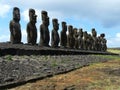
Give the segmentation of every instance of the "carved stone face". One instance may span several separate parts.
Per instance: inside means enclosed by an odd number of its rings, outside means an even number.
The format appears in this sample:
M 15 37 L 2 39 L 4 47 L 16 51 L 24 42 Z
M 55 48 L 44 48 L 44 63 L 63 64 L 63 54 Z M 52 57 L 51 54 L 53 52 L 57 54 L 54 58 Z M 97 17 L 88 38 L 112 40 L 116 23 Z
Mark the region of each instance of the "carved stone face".
M 77 28 L 74 28 L 74 34 L 77 34 Z
M 78 31 L 81 33 L 83 33 L 83 30 L 81 29 Z
M 103 33 L 99 35 L 101 36 L 100 37 L 104 38 L 105 36 L 105 34 Z
M 42 11 L 41 14 L 42 22 L 45 26 L 49 26 L 49 18 L 47 12 L 48 11 Z
M 85 38 L 89 37 L 88 36 L 88 34 L 86 30 L 85 32 L 83 32 L 84 39 Z
M 18 8 L 14 10 L 13 13 L 13 19 L 17 21 L 20 21 L 20 12 Z
M 73 33 L 73 27 L 71 26 L 68 27 L 69 33 L 70 34 L 72 35 Z
M 83 37 L 83 32 L 82 27 L 79 31 L 79 33 L 80 37 Z
M 53 28 L 56 30 L 60 29 L 59 28 L 58 20 L 57 19 L 53 19 Z
M 36 23 L 37 21 L 37 17 L 38 16 L 34 15 L 33 15 L 32 19 L 33 17 L 33 22 Z
M 42 21 L 44 25 L 49 26 L 49 17 L 45 17 Z
M 37 15 L 35 14 L 35 10 L 34 9 L 30 9 L 29 11 L 30 23 L 31 21 L 34 25 L 36 23 Z
M 67 31 L 67 26 L 65 22 L 62 22 L 62 27 L 63 31 L 67 32 L 65 31 Z
M 93 27 L 92 32 L 92 36 L 95 37 L 97 36 L 97 33 L 95 29 Z
M 49 17 L 47 17 L 46 20 L 46 25 L 49 26 Z

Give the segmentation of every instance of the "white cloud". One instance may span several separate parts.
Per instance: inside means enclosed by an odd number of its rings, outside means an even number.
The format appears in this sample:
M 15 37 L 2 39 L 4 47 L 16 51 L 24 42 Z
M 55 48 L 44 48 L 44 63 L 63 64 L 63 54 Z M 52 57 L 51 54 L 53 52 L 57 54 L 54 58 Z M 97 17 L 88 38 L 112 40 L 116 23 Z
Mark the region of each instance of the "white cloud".
M 77 1 L 73 0 L 35 0 L 31 1 L 27 0 L 20 1 L 22 0 L 6 0 L 8 1 L 3 1 L 4 3 L 8 3 L 12 6 L 16 5 L 17 6 L 23 9 L 23 10 L 26 9 L 31 8 L 35 8 L 40 11 L 43 10 L 47 10 L 50 14 L 50 16 L 53 16 L 58 18 L 62 17 L 69 18 L 72 16 L 72 17 L 76 17 L 81 19 L 84 18 L 88 18 L 88 19 L 93 21 L 96 20 L 100 22 L 102 22 L 100 23 L 104 25 L 102 26 L 109 28 L 107 27 L 111 27 L 116 26 L 120 24 L 120 11 L 119 13 L 120 9 L 120 0 L 75 0 Z M 28 14 L 25 14 L 29 11 L 27 11 L 23 13 L 26 15 Z M 26 16 L 25 20 L 29 19 Z
M 119 38 L 120 41 L 120 33 L 118 33 L 117 32 L 116 37 Z
M 109 38 L 107 42 L 108 46 L 113 47 L 120 47 L 120 33 L 116 33 L 116 36 L 111 38 Z
M 10 39 L 10 35 L 1 35 L 0 38 L 0 42 L 5 42 L 10 40 L 9 37 Z
M 21 14 L 23 18 L 24 21 L 28 22 L 29 21 L 28 10 L 24 10 Z
M 3 4 L 0 3 L 0 8 L 1 6 L 0 11 L 0 17 L 5 17 L 10 10 L 11 7 L 9 6 L 11 5 Z
M 21 31 L 22 35 L 22 42 L 25 43 L 27 42 L 27 34 L 25 29 L 24 29 Z
M 6 0 L 8 1 L 2 0 L 2 3 L 6 3 L 12 5 L 10 6 L 15 6 L 15 5 L 19 7 L 24 10 L 23 15 L 26 17 L 23 19 L 28 20 L 28 18 L 27 14 L 29 12 L 24 9 L 32 8 L 36 8 L 37 11 L 35 12 L 39 11 L 39 15 L 41 10 L 46 10 L 48 11 L 51 18 L 53 18 L 54 17 L 59 19 L 64 18 L 73 18 L 75 17 L 79 19 L 86 19 L 86 18 L 92 21 L 100 21 L 103 26 L 104 27 L 108 28 L 112 27 L 117 26 L 120 24 L 120 0 L 75 0 L 77 1 L 73 0 L 31 0 L 33 1 L 27 0 Z

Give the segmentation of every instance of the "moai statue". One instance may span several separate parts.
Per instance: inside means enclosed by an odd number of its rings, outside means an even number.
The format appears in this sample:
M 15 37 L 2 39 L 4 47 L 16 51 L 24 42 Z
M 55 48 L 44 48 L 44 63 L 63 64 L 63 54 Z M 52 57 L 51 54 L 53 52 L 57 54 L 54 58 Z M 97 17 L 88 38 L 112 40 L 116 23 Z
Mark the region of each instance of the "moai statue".
M 62 22 L 62 30 L 60 34 L 60 45 L 62 48 L 66 48 L 67 44 L 67 36 L 66 31 L 67 33 L 67 27 L 66 22 Z
M 88 49 L 88 35 L 87 31 L 84 31 L 83 34 L 83 49 L 86 50 Z
M 73 31 L 73 26 L 69 25 L 71 26 L 68 26 L 68 29 L 69 33 L 67 37 L 67 40 L 68 48 L 72 48 L 70 49 L 74 48 L 74 42 L 75 40 L 73 36 L 74 32 Z
M 82 51 L 83 47 L 83 32 L 82 28 L 80 28 L 78 33 L 79 37 L 78 35 L 78 41 L 79 49 L 81 49 Z
M 49 47 L 49 44 L 50 38 L 48 26 L 49 26 L 49 18 L 46 11 L 42 11 L 41 14 L 42 20 L 42 24 L 40 26 L 40 39 L 39 46 L 45 46 Z
M 101 51 L 102 46 L 101 41 L 101 36 L 96 37 L 98 38 L 98 42 L 97 45 L 98 51 Z
M 13 20 L 11 20 L 9 25 L 10 33 L 10 42 L 13 44 L 20 44 L 21 42 L 21 27 L 19 22 L 20 20 L 20 9 L 18 7 L 14 7 L 13 10 Z
M 93 40 L 91 34 L 88 34 L 87 42 L 88 46 L 87 48 L 88 50 L 92 50 L 92 46 Z
M 92 28 L 92 36 L 93 40 L 92 49 L 93 50 L 97 51 L 97 41 L 98 43 L 97 38 L 97 33 L 95 29 L 96 28 Z
M 27 43 L 31 45 L 36 45 L 37 37 L 37 29 L 35 23 L 36 25 L 36 19 L 37 15 L 35 14 L 35 10 L 33 9 L 29 9 L 29 20 L 30 20 L 28 24 L 27 25 Z
M 52 20 L 53 25 L 53 29 L 51 35 L 51 46 L 54 47 L 58 47 L 58 45 L 60 41 L 59 35 L 58 32 L 59 26 L 58 21 L 59 20 L 55 18 L 55 19 Z
M 77 49 L 79 48 L 78 41 L 78 35 L 79 37 L 77 30 L 77 28 L 75 28 L 73 29 L 74 33 L 74 36 L 73 34 L 75 42 L 74 44 L 74 48 Z
M 105 37 L 105 34 L 103 32 L 100 36 L 101 38 L 101 43 L 102 47 L 101 45 L 101 51 L 105 51 L 104 52 L 107 50 L 107 44 L 106 46 L 107 40 L 103 37 Z

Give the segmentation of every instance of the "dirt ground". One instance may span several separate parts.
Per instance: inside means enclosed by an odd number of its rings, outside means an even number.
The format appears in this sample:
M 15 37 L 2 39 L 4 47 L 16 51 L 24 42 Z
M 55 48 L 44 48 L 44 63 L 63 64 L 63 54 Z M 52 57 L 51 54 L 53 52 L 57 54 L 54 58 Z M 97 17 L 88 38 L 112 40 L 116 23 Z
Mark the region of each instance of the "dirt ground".
M 28 83 L 24 85 L 15 88 L 9 89 L 12 90 L 120 90 L 120 60 L 110 60 L 110 61 L 102 63 L 96 63 L 86 67 L 81 68 L 71 72 L 64 74 L 58 75 L 48 78 L 41 80 L 39 80 L 33 83 Z

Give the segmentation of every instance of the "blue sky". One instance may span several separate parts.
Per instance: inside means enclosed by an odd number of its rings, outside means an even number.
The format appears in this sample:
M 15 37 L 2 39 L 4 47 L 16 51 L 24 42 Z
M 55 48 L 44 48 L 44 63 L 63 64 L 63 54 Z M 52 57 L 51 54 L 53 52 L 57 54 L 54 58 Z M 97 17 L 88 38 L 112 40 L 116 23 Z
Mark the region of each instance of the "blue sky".
M 51 32 L 52 28 L 52 18 L 58 18 L 60 25 L 59 31 L 61 31 L 61 23 L 62 21 L 66 21 L 67 23 L 67 25 L 74 25 L 72 26 L 78 28 L 83 28 L 84 31 L 88 31 L 90 33 L 92 28 L 96 28 L 97 33 L 98 31 L 98 36 L 100 33 L 104 33 L 106 34 L 107 44 L 108 47 L 120 47 L 120 0 L 0 0 L 0 42 L 4 42 L 9 41 L 10 32 L 9 31 L 9 23 L 11 19 L 12 21 L 12 13 L 13 7 L 17 6 L 18 7 L 20 8 L 21 18 L 20 22 L 21 26 L 22 34 L 22 42 L 26 43 L 26 26 L 29 20 L 28 19 L 28 12 L 29 8 L 32 8 L 36 10 L 36 14 L 38 15 L 36 24 L 38 32 L 38 37 L 37 41 L 38 43 L 40 39 L 39 32 L 39 27 L 41 23 L 41 11 L 44 10 L 48 11 L 48 14 L 50 18 L 50 24 L 49 29 Z

